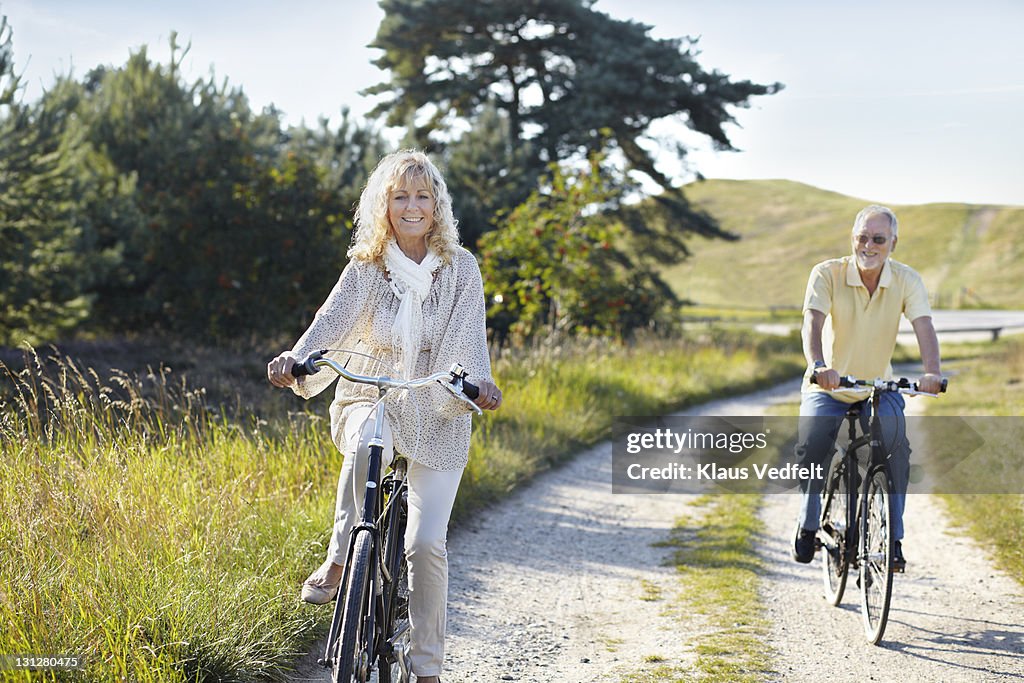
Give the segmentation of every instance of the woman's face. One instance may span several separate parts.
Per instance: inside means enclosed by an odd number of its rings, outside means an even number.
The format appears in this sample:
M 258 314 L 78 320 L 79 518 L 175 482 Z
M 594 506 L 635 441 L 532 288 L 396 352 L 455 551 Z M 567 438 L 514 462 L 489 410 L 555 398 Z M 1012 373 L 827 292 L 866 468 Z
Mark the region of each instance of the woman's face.
M 423 240 L 432 228 L 435 199 L 424 176 L 419 176 L 411 179 L 402 178 L 398 186 L 391 191 L 388 201 L 388 218 L 399 245 L 408 244 L 416 240 Z

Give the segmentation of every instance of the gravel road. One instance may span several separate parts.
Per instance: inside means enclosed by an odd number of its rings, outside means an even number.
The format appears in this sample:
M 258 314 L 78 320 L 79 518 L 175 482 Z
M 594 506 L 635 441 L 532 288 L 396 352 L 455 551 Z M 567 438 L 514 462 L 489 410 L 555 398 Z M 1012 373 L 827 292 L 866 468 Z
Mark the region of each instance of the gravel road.
M 693 660 L 688 637 L 668 608 L 680 587 L 675 569 L 664 565 L 666 551 L 651 545 L 664 539 L 693 496 L 611 494 L 611 445 L 607 442 L 542 477 L 501 504 L 484 512 L 450 539 L 451 593 L 446 681 L 592 682 L 618 680 L 619 675 L 653 667 L 646 659 L 658 657 L 658 665 L 688 666 Z
M 477 683 L 500 681 L 555 683 L 618 681 L 622 675 L 665 665 L 690 668 L 701 624 L 684 621 L 670 610 L 680 586 L 674 569 L 664 566 L 666 551 L 651 545 L 666 538 L 676 517 L 694 512 L 686 495 L 613 495 L 611 491 L 611 445 L 606 442 L 535 481 L 455 530 L 448 541 L 451 579 L 445 682 Z M 997 572 L 973 540 L 951 529 L 939 502 L 926 495 L 913 495 L 908 502 L 906 552 L 909 563 L 907 574 L 897 577 L 889 624 L 881 647 L 864 642 L 855 586 L 839 608 L 829 607 L 821 597 L 819 565 L 796 565 L 788 553 L 798 501 L 795 495 L 768 495 L 761 515 L 767 528 L 757 547 L 767 566 L 761 591 L 772 628 L 768 645 L 775 653 L 776 680 L 987 681 L 1024 679 L 1024 601 L 1020 585 Z M 795 382 L 768 391 L 705 405 L 686 414 L 731 415 L 759 414 L 773 401 L 797 399 Z

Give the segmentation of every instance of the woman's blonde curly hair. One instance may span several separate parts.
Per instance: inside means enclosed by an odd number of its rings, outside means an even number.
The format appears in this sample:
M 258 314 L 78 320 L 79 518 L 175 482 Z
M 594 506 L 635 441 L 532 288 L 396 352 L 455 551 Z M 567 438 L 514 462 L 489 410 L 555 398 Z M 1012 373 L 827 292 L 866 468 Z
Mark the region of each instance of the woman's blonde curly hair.
M 377 263 L 383 266 L 383 256 L 387 243 L 393 238 L 391 225 L 388 219 L 388 205 L 390 194 L 396 189 L 421 178 L 425 179 L 434 199 L 433 223 L 427 235 L 428 246 L 447 264 L 452 262 L 460 243 L 456 220 L 453 214 L 451 197 L 445 181 L 439 170 L 424 153 L 414 150 L 402 150 L 383 157 L 370 176 L 357 204 L 353 240 L 348 253 L 348 258 Z

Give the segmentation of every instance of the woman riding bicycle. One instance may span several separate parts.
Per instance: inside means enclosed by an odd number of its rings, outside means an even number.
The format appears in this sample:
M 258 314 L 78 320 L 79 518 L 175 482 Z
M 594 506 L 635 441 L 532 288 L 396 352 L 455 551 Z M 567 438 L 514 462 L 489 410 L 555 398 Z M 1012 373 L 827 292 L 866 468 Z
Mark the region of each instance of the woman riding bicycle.
M 356 230 L 347 268 L 308 328 L 292 349 L 268 363 L 268 377 L 275 386 L 288 388 L 307 399 L 323 391 L 335 377 L 327 372 L 294 380 L 291 366 L 317 349 L 352 349 L 385 362 L 387 368 L 370 373 L 396 372 L 406 379 L 448 369 L 456 362 L 464 366 L 481 391 L 475 402 L 481 409 L 498 409 L 503 395 L 492 380 L 485 328 L 485 305 L 481 276 L 475 258 L 460 245 L 448 189 L 441 173 L 423 153 L 404 150 L 384 157 L 371 175 L 356 207 Z M 436 682 L 443 664 L 448 580 L 446 546 L 447 527 L 461 475 L 467 463 L 471 428 L 471 408 L 439 385 L 416 392 L 391 392 L 388 396 L 384 454 L 388 463 L 396 450 L 410 458 L 406 547 L 409 575 L 412 670 L 423 683 Z M 326 560 L 303 584 L 302 599 L 315 604 L 329 603 L 339 589 L 351 527 L 357 519 L 365 468 L 377 392 L 373 386 L 339 382 L 330 411 L 333 440 L 345 456 L 338 486 L 335 522 Z M 349 369 L 357 373 L 376 361 L 352 354 Z

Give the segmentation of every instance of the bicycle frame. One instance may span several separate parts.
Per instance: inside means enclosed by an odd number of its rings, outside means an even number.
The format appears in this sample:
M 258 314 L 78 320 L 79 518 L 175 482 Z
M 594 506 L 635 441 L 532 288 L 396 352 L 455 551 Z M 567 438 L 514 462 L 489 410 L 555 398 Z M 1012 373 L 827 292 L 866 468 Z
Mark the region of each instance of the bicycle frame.
M 845 532 L 847 542 L 845 547 L 846 559 L 855 567 L 866 558 L 864 540 L 859 532 L 860 527 L 866 513 L 868 485 L 873 474 L 879 469 L 884 469 L 891 488 L 892 482 L 887 460 L 882 449 L 881 421 L 879 417 L 880 393 L 876 391 L 871 398 L 871 414 L 868 418 L 868 428 L 861 435 L 857 436 L 857 423 L 865 417 L 861 414 L 844 416 L 848 426 L 848 435 L 849 441 L 843 456 L 846 462 L 847 528 Z M 869 445 L 870 458 L 859 486 L 853 486 L 860 463 L 859 451 Z M 834 540 L 830 534 L 819 531 L 818 537 L 827 548 L 833 549 Z

